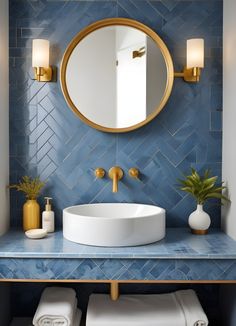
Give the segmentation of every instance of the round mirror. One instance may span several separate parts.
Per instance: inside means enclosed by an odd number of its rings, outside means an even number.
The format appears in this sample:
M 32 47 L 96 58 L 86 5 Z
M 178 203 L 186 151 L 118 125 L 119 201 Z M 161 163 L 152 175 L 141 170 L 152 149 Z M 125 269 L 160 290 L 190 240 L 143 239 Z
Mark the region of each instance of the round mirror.
M 136 21 L 123 18 L 115 18 L 99 21 L 87 27 L 78 34 L 69 45 L 64 55 L 61 66 L 61 84 L 63 93 L 69 106 L 85 123 L 99 130 L 110 132 L 127 132 L 138 128 L 149 122 L 162 110 L 170 95 L 174 76 L 172 59 L 165 44 L 155 32 L 146 26 Z

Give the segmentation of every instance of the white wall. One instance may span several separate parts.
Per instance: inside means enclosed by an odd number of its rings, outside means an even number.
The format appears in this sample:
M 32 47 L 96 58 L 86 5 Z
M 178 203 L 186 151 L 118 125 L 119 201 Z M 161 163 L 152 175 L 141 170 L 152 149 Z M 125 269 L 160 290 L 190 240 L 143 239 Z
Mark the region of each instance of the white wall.
M 146 36 L 144 33 L 132 28 L 122 27 L 118 27 L 116 33 L 116 48 L 118 64 L 117 69 L 117 127 L 124 128 L 141 122 L 146 119 L 146 54 L 140 58 L 133 59 L 132 55 L 133 51 L 138 50 L 144 46 L 146 50 Z
M 228 205 L 222 208 L 222 227 L 227 234 L 236 239 L 236 149 L 235 145 L 236 139 L 236 62 L 235 58 L 236 48 L 236 21 L 235 17 L 236 9 L 236 0 L 224 0 L 224 18 L 223 29 L 224 27 L 223 36 L 224 40 L 223 47 L 224 51 L 223 68 L 223 143 L 223 163 L 222 170 L 223 174 L 222 178 L 227 184 L 231 201 L 231 205 Z
M 6 187 L 9 183 L 9 86 L 8 71 L 9 67 L 8 62 L 8 0 L 1 0 L 0 3 L 0 76 L 1 80 L 0 95 L 0 208 L 1 206 L 0 215 L 0 236 L 7 231 L 9 223 L 8 190 L 7 192 Z
M 0 236 L 7 231 L 9 224 L 9 213 L 8 192 L 5 187 L 9 184 L 9 112 L 9 96 L 8 92 L 9 88 L 8 69 L 9 69 L 8 60 L 8 0 L 0 0 L 0 76 L 1 80 L 0 95 L 0 208 L 1 206 L 0 215 Z M 10 292 L 8 284 L 0 284 L 0 322 L 1 326 L 5 326 L 9 325 Z
M 69 92 L 74 103 L 81 113 L 90 120 L 104 126 L 111 127 L 111 128 L 116 126 L 116 114 L 111 114 L 111 110 L 114 108 L 116 101 L 116 64 L 115 41 L 115 30 L 110 28 L 102 28 L 90 34 L 81 42 L 77 46 L 74 50 L 68 62 L 67 69 L 67 77 L 66 81 Z M 77 72 L 75 69 L 77 66 Z

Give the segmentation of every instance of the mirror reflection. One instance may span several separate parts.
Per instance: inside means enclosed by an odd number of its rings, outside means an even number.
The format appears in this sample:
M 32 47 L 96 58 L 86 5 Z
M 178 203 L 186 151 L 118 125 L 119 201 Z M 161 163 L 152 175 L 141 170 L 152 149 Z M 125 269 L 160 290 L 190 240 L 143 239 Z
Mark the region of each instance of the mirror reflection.
M 147 28 L 158 39 L 154 39 L 139 29 L 131 26 L 110 24 L 88 32 L 84 37 L 79 34 L 71 43 L 65 53 L 62 64 L 62 88 L 67 101 L 71 107 L 85 122 L 98 129 L 115 132 L 131 130 L 143 125 L 145 121 L 149 121 L 158 114 L 169 97 L 173 81 L 173 77 L 170 72 L 172 67 L 172 61 L 168 51 L 164 44 L 154 32 Z M 140 23 L 134 22 L 140 25 L 145 26 Z

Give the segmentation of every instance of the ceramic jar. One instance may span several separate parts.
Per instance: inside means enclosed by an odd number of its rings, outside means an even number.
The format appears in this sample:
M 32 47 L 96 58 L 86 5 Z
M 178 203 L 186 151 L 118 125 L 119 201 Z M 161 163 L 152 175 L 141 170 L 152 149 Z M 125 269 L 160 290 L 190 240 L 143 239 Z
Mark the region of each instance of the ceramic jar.
M 198 204 L 196 210 L 190 214 L 188 221 L 189 225 L 191 229 L 192 233 L 197 234 L 206 234 L 210 225 L 211 222 L 210 217 L 203 209 L 203 205 L 199 204 Z
M 23 227 L 24 231 L 26 231 L 32 229 L 36 229 L 40 227 L 40 207 L 37 201 L 35 199 L 33 200 L 27 200 L 25 204 L 23 206 Z

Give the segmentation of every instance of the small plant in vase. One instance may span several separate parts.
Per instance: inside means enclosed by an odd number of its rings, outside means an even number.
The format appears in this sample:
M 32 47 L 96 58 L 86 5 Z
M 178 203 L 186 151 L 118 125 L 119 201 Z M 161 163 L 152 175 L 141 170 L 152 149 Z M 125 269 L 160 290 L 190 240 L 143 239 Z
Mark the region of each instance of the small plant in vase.
M 14 188 L 18 191 L 20 191 L 24 193 L 26 197 L 27 200 L 23 206 L 23 227 L 24 231 L 26 231 L 32 229 L 36 229 L 40 227 L 40 208 L 37 199 L 40 193 L 42 188 L 44 187 L 45 183 L 41 181 L 38 177 L 34 178 L 30 178 L 29 176 L 24 176 L 21 181 L 17 184 L 11 185 L 10 188 Z
M 217 176 L 210 176 L 210 170 L 207 169 L 201 177 L 196 170 L 192 168 L 191 171 L 191 175 L 186 175 L 184 180 L 178 180 L 180 184 L 180 189 L 190 194 L 196 200 L 197 204 L 197 209 L 190 214 L 188 222 L 191 229 L 192 233 L 197 234 L 206 234 L 211 222 L 210 217 L 203 209 L 204 204 L 207 200 L 212 198 L 219 199 L 222 201 L 230 201 L 227 197 L 222 194 L 222 190 L 226 189 L 222 181 L 220 185 L 216 185 L 218 178 Z

